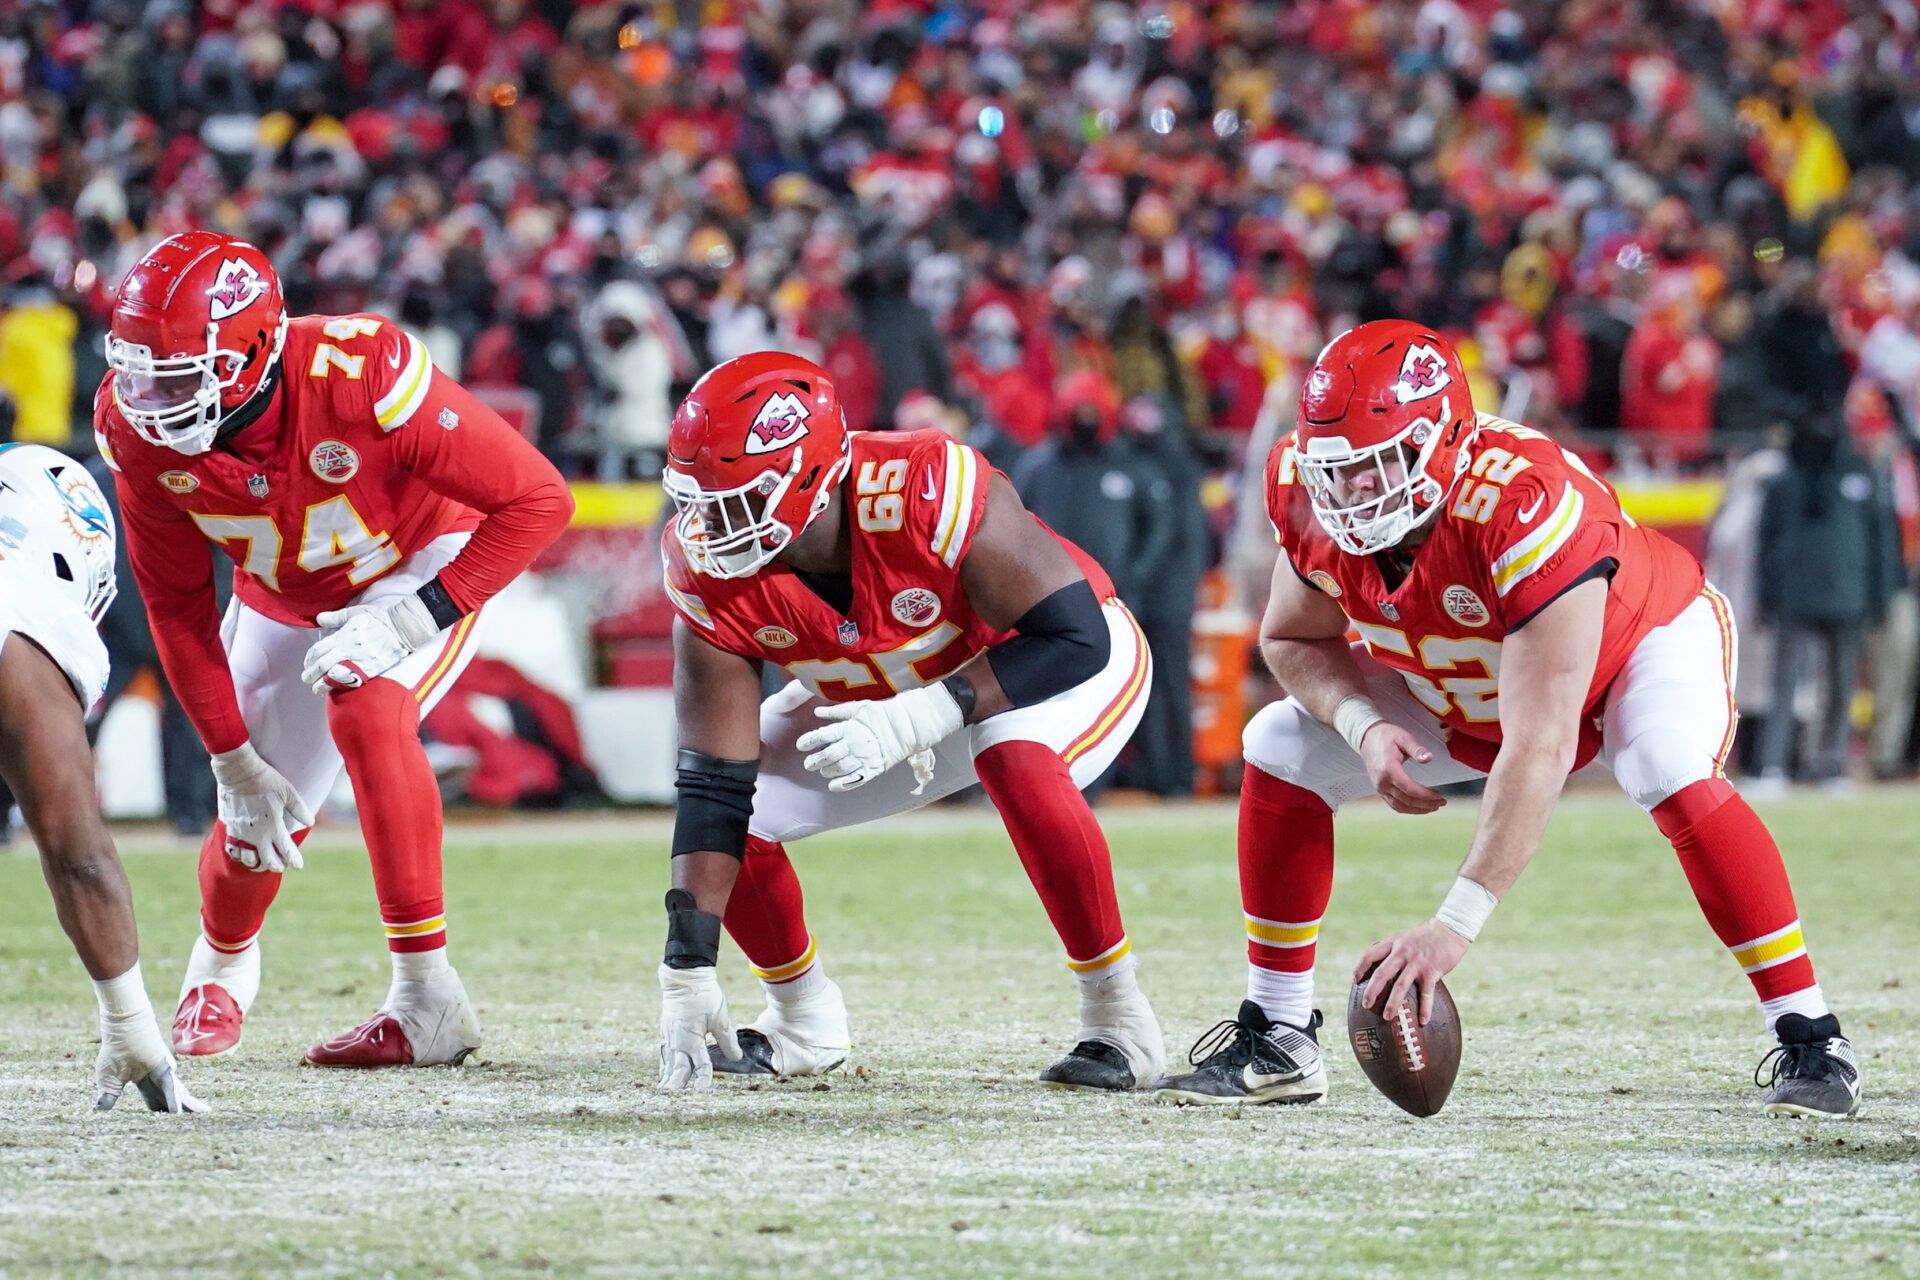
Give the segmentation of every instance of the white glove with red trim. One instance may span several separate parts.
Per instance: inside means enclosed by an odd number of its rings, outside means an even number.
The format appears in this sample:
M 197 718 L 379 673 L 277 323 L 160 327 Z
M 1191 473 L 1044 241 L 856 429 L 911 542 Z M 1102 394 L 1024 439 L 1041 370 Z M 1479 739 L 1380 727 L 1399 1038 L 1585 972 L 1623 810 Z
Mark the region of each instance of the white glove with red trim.
M 318 614 L 315 620 L 321 628 L 321 637 L 308 649 L 301 677 L 317 694 L 356 688 L 388 671 L 431 641 L 441 632 L 424 602 L 410 593 L 387 604 L 359 605 Z
M 291 783 L 258 754 L 249 742 L 210 758 L 217 787 L 217 813 L 225 828 L 225 853 L 250 870 L 278 873 L 302 867 L 303 862 L 292 832 L 313 825 L 313 815 Z
M 955 697 L 942 683 L 904 692 L 890 699 L 825 705 L 816 709 L 816 716 L 831 723 L 802 735 L 795 744 L 802 752 L 811 752 L 803 759 L 803 766 L 829 780 L 830 791 L 843 792 L 865 784 L 900 763 L 911 759 L 919 785 L 913 794 L 918 794 L 932 778 L 932 748 L 964 726 L 964 715 Z

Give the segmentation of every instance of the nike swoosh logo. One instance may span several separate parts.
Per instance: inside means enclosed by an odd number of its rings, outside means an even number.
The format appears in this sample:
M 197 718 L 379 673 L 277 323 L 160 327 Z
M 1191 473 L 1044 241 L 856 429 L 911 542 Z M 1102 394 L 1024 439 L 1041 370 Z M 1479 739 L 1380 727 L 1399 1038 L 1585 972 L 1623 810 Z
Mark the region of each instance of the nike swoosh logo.
M 926 488 L 922 496 L 926 501 L 933 501 L 938 497 L 932 471 L 930 467 L 925 473 Z
M 396 348 L 390 357 L 388 362 L 391 368 L 397 370 L 401 367 L 403 350 Z
M 1544 491 L 1539 494 L 1531 505 L 1522 509 L 1517 513 L 1518 519 L 1523 524 L 1530 523 L 1535 517 L 1543 504 L 1546 495 Z

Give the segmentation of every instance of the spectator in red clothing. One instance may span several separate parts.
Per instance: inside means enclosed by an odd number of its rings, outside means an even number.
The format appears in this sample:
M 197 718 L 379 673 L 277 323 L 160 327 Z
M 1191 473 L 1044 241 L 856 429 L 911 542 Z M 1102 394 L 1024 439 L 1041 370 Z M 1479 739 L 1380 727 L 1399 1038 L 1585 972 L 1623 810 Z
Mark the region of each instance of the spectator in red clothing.
M 1259 348 L 1243 331 L 1237 311 L 1230 301 L 1215 307 L 1206 341 L 1201 348 L 1196 363 L 1213 429 L 1241 433 L 1252 430 L 1266 392 L 1267 380 L 1262 368 Z
M 820 364 L 832 378 L 843 409 L 848 430 L 865 431 L 880 425 L 876 420 L 882 385 L 881 369 L 871 347 L 859 333 L 851 299 L 840 289 L 821 289 L 809 298 L 807 324 L 821 349 Z
M 1704 331 L 1696 290 L 1683 279 L 1670 277 L 1659 281 L 1650 293 L 1645 317 L 1628 341 L 1622 365 L 1622 428 L 1655 459 L 1685 461 L 1701 456 L 1713 421 L 1713 403 L 1720 372 L 1720 352 L 1713 338 Z

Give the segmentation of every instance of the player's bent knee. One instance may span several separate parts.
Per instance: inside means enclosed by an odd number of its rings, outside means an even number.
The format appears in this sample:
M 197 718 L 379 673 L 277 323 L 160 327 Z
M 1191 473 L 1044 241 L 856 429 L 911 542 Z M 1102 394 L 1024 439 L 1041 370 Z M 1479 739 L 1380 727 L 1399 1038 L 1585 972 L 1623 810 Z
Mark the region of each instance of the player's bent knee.
M 1676 749 L 1674 744 L 1654 733 L 1636 739 L 1612 756 L 1612 770 L 1620 786 L 1637 805 L 1649 812 L 1689 786 L 1718 776 L 1715 761 L 1696 752 Z
M 1328 728 L 1317 721 L 1296 701 L 1290 698 L 1265 706 L 1250 722 L 1242 733 L 1243 759 L 1269 775 L 1315 791 L 1320 790 L 1309 780 L 1323 770 L 1326 755 L 1333 744 L 1343 751 L 1348 750 Z
M 389 679 L 377 678 L 359 687 L 326 695 L 329 730 L 342 754 L 349 757 L 378 743 L 390 743 L 396 731 L 413 732 L 418 729 L 418 705 L 409 687 Z

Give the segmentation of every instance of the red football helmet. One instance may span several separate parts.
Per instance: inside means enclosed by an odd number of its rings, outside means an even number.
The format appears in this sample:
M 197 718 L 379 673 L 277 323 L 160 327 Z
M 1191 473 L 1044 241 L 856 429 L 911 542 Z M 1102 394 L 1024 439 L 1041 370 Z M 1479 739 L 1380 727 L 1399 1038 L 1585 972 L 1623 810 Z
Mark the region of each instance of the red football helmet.
M 1295 455 L 1316 518 L 1340 549 L 1353 554 L 1372 554 L 1395 545 L 1438 512 L 1468 461 L 1466 446 L 1478 428 L 1464 369 L 1453 348 L 1430 330 L 1408 321 L 1388 320 L 1365 323 L 1340 334 L 1321 352 L 1302 386 Z
M 224 419 L 267 387 L 284 342 L 287 322 L 281 285 L 270 262 L 259 249 L 237 238 L 207 231 L 191 231 L 171 236 L 151 250 L 122 281 L 105 342 L 106 359 L 113 372 L 112 395 L 121 415 L 144 440 L 193 456 L 209 450 Z
M 663 485 L 679 509 L 678 535 L 690 565 L 697 571 L 722 579 L 749 576 L 770 561 L 824 510 L 850 462 L 849 438 L 840 401 L 829 377 L 817 365 L 788 353 L 764 352 L 737 357 L 716 367 L 697 382 L 677 411 L 671 427 Z

